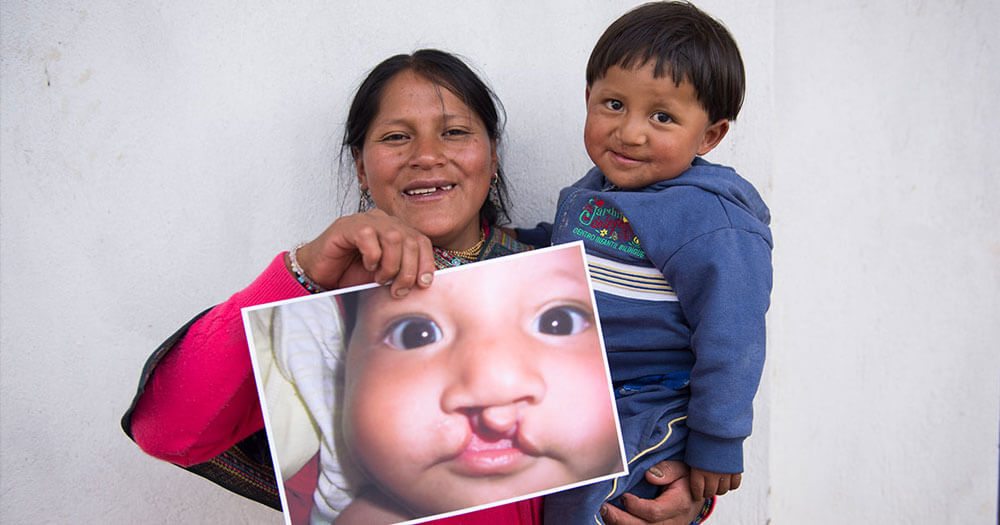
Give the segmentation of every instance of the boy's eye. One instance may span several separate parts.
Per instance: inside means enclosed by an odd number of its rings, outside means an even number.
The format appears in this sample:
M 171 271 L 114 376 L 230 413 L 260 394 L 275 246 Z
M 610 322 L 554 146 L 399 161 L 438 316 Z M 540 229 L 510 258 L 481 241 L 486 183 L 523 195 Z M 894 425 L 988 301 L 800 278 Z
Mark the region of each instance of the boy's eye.
M 622 102 L 618 100 L 614 99 L 610 99 L 605 102 L 605 106 L 609 109 L 616 111 L 620 111 L 624 106 Z
M 412 317 L 399 320 L 390 327 L 385 341 L 392 346 L 404 350 L 408 350 L 431 344 L 441 339 L 442 335 L 441 330 L 434 321 L 420 317 Z
M 556 335 L 561 336 L 578 334 L 589 327 L 591 323 L 591 316 L 578 308 L 570 306 L 557 306 L 542 313 L 537 319 L 536 330 L 541 333 L 549 335 Z
M 665 124 L 671 122 L 672 118 L 668 114 L 661 112 L 656 113 L 652 116 L 657 122 Z

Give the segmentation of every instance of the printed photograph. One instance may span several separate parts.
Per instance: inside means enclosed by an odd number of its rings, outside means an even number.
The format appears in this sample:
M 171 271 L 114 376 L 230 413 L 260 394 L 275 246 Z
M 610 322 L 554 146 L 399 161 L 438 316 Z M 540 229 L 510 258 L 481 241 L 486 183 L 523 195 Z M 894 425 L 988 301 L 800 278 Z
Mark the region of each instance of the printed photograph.
M 391 298 L 388 286 L 368 285 L 243 309 L 243 319 L 287 523 L 417 523 L 532 497 L 623 475 L 627 470 L 605 353 L 581 243 L 577 242 L 438 271 L 430 288 L 414 290 L 404 298 Z

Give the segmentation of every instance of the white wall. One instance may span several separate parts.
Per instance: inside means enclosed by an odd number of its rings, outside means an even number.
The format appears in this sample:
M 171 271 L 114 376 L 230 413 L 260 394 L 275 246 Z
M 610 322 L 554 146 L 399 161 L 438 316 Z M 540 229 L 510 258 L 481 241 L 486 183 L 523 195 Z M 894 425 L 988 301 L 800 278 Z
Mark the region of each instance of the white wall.
M 1000 173 L 995 120 L 1000 108 L 1000 44 L 995 35 L 1000 8 L 996 1 L 878 2 L 854 0 L 843 2 L 776 2 L 775 63 L 775 178 L 770 200 L 774 213 L 776 287 L 770 320 L 772 399 L 771 454 L 772 514 L 780 523 L 996 523 L 1000 348 Z
M 515 187 L 515 223 L 528 224 L 549 217 L 558 189 L 589 167 L 581 142 L 584 62 L 602 28 L 636 2 L 554 1 L 531 7 L 480 1 L 444 6 L 436 2 L 266 4 L 248 10 L 242 2 L 62 2 L 4 2 L 0 4 L 0 467 L 0 522 L 280 522 L 278 513 L 229 494 L 182 470 L 144 456 L 117 428 L 148 352 L 188 318 L 247 284 L 276 253 L 318 233 L 340 211 L 348 173 L 338 174 L 338 146 L 350 94 L 369 67 L 390 54 L 432 45 L 464 54 L 488 78 L 508 108 L 509 122 L 504 160 Z M 990 35 L 1000 12 L 995 1 L 804 2 L 711 0 L 698 4 L 727 23 L 742 47 L 750 81 L 741 119 L 711 159 L 736 165 L 763 193 L 774 213 L 776 283 L 770 325 L 770 355 L 748 454 L 745 487 L 724 499 L 714 520 L 720 523 L 989 522 L 996 520 L 1000 262 L 997 162 L 998 49 Z

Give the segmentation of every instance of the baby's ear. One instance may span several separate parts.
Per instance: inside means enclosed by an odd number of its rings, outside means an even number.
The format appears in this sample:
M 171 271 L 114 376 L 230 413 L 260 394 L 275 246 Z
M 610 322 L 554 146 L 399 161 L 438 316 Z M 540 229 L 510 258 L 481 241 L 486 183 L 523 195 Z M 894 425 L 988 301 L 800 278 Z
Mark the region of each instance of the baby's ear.
M 697 152 L 699 156 L 705 155 L 717 146 L 725 136 L 729 129 L 729 121 L 726 119 L 721 119 L 710 125 L 706 130 L 703 136 L 702 142 Z

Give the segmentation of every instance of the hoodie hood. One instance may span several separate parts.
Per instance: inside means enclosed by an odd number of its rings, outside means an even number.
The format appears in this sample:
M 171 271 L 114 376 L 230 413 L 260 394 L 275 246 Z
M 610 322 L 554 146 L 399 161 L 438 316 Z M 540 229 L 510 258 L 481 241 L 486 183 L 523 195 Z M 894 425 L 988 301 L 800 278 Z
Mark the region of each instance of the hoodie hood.
M 645 253 L 647 248 L 659 251 L 664 260 L 687 243 L 709 232 L 731 229 L 758 234 L 770 245 L 771 237 L 769 227 L 770 211 L 752 184 L 744 179 L 731 168 L 711 163 L 696 157 L 690 168 L 676 178 L 659 182 L 637 189 L 616 188 L 596 166 L 572 186 L 563 190 L 560 197 L 560 213 L 563 227 L 574 221 L 574 226 L 586 229 L 594 223 L 584 220 L 590 212 L 588 207 L 619 210 L 625 224 L 617 226 L 620 236 L 632 229 L 639 240 L 632 243 Z M 602 227 L 590 233 L 600 236 Z M 616 212 L 596 210 L 595 214 Z M 601 224 L 614 224 L 605 219 Z M 582 218 L 570 220 L 573 215 Z
M 700 157 L 696 157 L 690 168 L 676 178 L 655 183 L 640 189 L 629 191 L 643 192 L 658 192 L 671 187 L 691 186 L 710 192 L 746 211 L 767 226 L 770 222 L 770 213 L 768 208 L 753 185 L 736 173 L 734 169 L 729 167 L 711 163 Z M 597 172 L 606 185 L 611 185 L 601 172 L 595 167 L 591 172 Z

